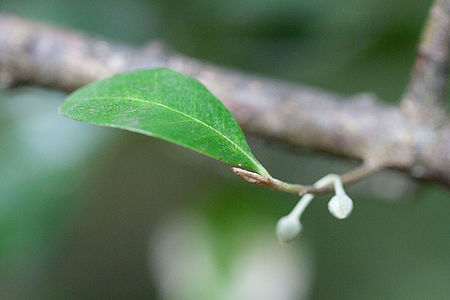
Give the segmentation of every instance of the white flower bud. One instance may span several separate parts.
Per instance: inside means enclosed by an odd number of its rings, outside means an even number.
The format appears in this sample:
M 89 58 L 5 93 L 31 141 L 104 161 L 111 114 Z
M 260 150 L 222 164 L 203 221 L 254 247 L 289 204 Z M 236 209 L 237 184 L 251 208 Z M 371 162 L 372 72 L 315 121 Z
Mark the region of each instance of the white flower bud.
M 348 197 L 345 193 L 341 193 L 332 197 L 328 204 L 328 208 L 331 214 L 337 218 L 340 219 L 344 219 L 348 217 L 352 211 L 353 207 L 353 203 L 350 197 Z
M 282 217 L 277 223 L 276 229 L 276 233 L 278 240 L 282 243 L 287 243 L 295 239 L 301 230 L 302 227 L 298 219 L 288 215 L 289 216 Z

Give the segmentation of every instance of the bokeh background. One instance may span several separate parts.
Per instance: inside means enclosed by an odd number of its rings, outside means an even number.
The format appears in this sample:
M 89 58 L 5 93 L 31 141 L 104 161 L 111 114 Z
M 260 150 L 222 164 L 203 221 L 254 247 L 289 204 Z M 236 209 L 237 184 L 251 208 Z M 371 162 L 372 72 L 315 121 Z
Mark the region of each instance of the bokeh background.
M 22 87 L 0 91 L 0 299 L 286 299 L 450 299 L 450 193 L 445 187 L 432 183 L 417 182 L 395 171 L 385 171 L 351 187 L 348 191 L 356 203 L 353 214 L 348 220 L 338 221 L 326 211 L 327 195 L 313 201 L 302 219 L 304 229 L 300 238 L 288 246 L 278 245 L 273 229 L 278 218 L 288 213 L 297 201 L 295 197 L 247 184 L 232 175 L 228 165 L 171 144 L 136 134 L 78 123 L 58 116 L 57 107 L 67 95 L 61 92 L 37 87 Z M 205 0 L 127 1 L 49 0 L 0 0 L 1 11 L 84 31 L 138 46 L 155 39 L 184 54 L 231 67 L 333 90 L 346 95 L 370 91 L 392 104 L 398 100 L 407 82 L 421 28 L 431 1 L 391 0 L 261 0 L 217 1 Z M 259 160 L 277 177 L 293 182 L 310 183 L 329 172 L 344 172 L 358 163 L 303 149 L 292 149 L 248 136 L 250 144 Z

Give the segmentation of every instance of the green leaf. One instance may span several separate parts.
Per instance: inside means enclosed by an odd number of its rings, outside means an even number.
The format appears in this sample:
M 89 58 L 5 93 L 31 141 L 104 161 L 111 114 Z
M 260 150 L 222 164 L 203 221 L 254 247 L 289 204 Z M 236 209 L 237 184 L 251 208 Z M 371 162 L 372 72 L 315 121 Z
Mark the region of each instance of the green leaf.
M 231 114 L 217 98 L 196 80 L 188 76 L 168 69 L 159 68 L 155 69 L 142 70 L 119 74 L 90 84 L 72 93 L 59 108 L 61 114 L 72 119 L 103 126 L 115 127 L 163 139 L 192 149 L 220 160 L 254 170 L 264 176 L 270 176 L 264 167 L 256 160 L 247 143 L 244 134 Z

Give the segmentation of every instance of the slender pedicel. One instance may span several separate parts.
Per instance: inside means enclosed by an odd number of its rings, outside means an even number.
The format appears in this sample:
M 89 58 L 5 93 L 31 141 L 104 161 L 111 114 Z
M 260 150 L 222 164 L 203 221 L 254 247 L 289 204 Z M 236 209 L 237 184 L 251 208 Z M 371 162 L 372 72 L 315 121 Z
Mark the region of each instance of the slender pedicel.
M 332 197 L 328 204 L 328 209 L 332 215 L 339 219 L 343 219 L 348 217 L 352 211 L 353 207 L 353 202 L 350 197 L 347 196 L 343 187 L 342 181 L 340 176 L 333 174 L 329 174 L 318 181 L 313 185 L 320 188 L 328 185 L 333 183 L 335 191 L 335 196 Z
M 315 196 L 312 194 L 305 194 L 299 201 L 292 211 L 288 215 L 281 218 L 278 220 L 276 228 L 276 233 L 278 240 L 282 243 L 287 243 L 293 240 L 298 235 L 301 230 L 302 226 L 300 222 L 300 218 L 302 214 L 308 205 Z
M 315 187 L 320 188 L 333 184 L 335 192 L 335 194 L 328 203 L 328 209 L 332 215 L 339 219 L 343 219 L 349 216 L 353 208 L 353 202 L 346 194 L 340 176 L 333 174 L 329 174 L 317 181 L 314 185 Z M 276 228 L 276 233 L 278 240 L 282 243 L 287 243 L 295 239 L 300 232 L 302 228 L 300 221 L 301 216 L 306 208 L 314 197 L 313 194 L 308 193 L 302 197 L 294 208 L 288 215 L 281 218 L 278 220 Z

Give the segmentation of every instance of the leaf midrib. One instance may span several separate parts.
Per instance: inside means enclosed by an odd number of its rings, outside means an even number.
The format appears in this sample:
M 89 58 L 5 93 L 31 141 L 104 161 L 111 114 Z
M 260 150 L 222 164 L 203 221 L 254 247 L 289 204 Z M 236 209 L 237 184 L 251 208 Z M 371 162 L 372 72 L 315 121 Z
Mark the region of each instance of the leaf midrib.
M 94 97 L 85 99 L 87 101 L 98 99 L 107 99 L 130 100 L 140 102 L 145 104 L 149 104 L 159 106 L 181 115 L 186 118 L 190 119 L 210 129 L 217 134 L 234 146 L 243 154 L 259 169 L 261 168 L 260 164 L 246 152 L 238 145 L 217 129 L 206 123 L 187 114 L 183 112 L 163 104 L 158 102 L 141 100 L 141 99 L 130 97 Z

